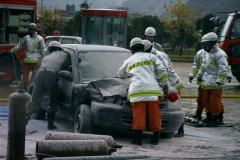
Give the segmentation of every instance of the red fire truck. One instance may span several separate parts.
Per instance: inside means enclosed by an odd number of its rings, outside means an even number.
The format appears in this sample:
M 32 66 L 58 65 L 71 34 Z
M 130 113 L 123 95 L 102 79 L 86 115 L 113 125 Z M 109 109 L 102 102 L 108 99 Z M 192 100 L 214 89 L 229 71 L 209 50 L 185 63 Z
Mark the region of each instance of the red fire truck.
M 239 82 L 240 82 L 240 12 L 235 12 L 229 14 L 221 33 L 219 39 L 219 46 L 227 53 L 228 57 L 228 61 L 231 66 L 233 75 L 236 77 Z
M 20 39 L 27 34 L 28 30 L 28 24 L 32 22 L 36 22 L 36 11 L 37 1 L 35 0 L 0 0 L 0 85 L 3 84 L 8 84 L 13 80 L 17 78 L 19 79 L 20 77 L 20 64 L 19 59 L 20 61 L 23 57 L 22 52 L 20 52 L 16 54 L 17 56 L 9 54 L 9 50 L 14 46 L 15 46 Z

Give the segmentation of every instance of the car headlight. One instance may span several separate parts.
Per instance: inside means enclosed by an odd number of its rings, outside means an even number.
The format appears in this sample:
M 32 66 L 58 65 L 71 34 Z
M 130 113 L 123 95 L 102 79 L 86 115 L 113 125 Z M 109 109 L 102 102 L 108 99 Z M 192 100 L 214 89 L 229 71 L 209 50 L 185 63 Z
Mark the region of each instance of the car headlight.
M 182 107 L 180 96 L 175 92 L 171 92 L 173 93 L 169 93 L 168 96 L 167 106 L 168 110 L 181 110 L 181 105 Z

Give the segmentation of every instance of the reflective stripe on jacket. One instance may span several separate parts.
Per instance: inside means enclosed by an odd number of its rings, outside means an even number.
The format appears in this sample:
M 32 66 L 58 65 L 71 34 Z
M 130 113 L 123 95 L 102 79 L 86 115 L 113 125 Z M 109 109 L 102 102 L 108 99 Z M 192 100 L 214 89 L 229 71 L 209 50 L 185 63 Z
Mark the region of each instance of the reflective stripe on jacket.
M 41 60 L 43 53 L 44 55 L 44 50 L 46 47 L 44 40 L 42 37 L 36 34 L 34 35 L 36 36 L 32 37 L 29 35 L 27 35 L 21 40 L 19 42 L 11 51 L 13 52 L 17 52 L 19 50 L 23 48 L 26 49 L 25 58 L 24 57 L 24 62 L 29 63 L 37 63 Z
M 152 54 L 156 55 L 161 62 L 167 70 L 169 84 L 172 86 L 176 87 L 178 89 L 184 88 L 183 84 L 181 82 L 180 78 L 177 74 L 173 68 L 172 62 L 171 61 L 169 57 L 166 53 L 159 51 L 154 48 L 153 48 L 151 52 Z
M 225 80 L 229 74 L 229 67 L 226 56 L 226 53 L 216 45 L 210 50 L 209 54 L 207 51 L 203 61 L 202 65 L 200 68 L 199 74 L 202 75 L 202 87 L 205 89 L 223 89 Z M 217 82 L 221 83 L 223 85 L 218 85 Z
M 131 81 L 128 92 L 128 97 L 130 100 L 130 102 L 147 101 L 155 101 L 159 98 L 157 97 L 162 95 L 161 89 L 158 83 L 160 83 L 163 85 L 167 85 L 167 81 L 168 77 L 166 72 L 166 68 L 163 65 L 158 59 L 155 55 L 143 52 L 137 52 L 125 61 L 121 67 L 119 69 L 118 73 L 120 77 L 125 78 L 129 76 L 131 77 Z

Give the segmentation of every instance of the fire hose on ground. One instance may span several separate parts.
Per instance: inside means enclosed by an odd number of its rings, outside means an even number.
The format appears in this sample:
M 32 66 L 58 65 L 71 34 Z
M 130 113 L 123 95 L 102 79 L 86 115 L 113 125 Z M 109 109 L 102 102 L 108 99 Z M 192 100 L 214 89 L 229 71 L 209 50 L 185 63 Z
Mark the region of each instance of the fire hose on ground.
M 116 143 L 113 138 L 112 136 L 104 135 L 89 134 L 77 133 L 58 132 L 56 132 L 48 131 L 45 137 L 45 140 L 105 140 L 109 146 L 109 147 L 116 148 L 121 148 L 122 146 Z
M 43 141 L 38 141 L 36 145 L 36 154 L 38 158 L 40 160 L 44 158 L 51 157 L 65 157 L 84 156 L 92 156 L 109 155 L 116 150 L 112 150 L 112 148 L 108 146 L 107 142 L 104 140 L 41 140 Z
M 92 156 L 109 155 L 113 152 L 117 152 L 117 148 L 121 148 L 123 146 L 118 144 L 114 141 L 113 136 L 103 135 L 88 134 L 76 133 L 58 132 L 54 132 L 48 131 L 45 137 L 45 140 L 39 141 L 37 142 L 36 147 L 36 154 L 39 160 L 40 159 L 41 159 L 49 157 L 64 157 L 69 156 L 67 157 L 84 156 Z

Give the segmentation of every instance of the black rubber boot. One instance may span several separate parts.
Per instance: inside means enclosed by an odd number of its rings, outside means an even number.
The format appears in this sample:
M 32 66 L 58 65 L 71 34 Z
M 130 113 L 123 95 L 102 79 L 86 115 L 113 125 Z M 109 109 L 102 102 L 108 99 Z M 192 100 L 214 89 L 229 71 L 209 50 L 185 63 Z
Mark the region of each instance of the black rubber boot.
M 202 119 L 202 114 L 203 110 L 201 109 L 197 109 L 196 112 L 196 119 L 199 121 L 203 120 Z
M 196 115 L 194 121 L 191 122 L 196 125 L 198 127 L 202 126 L 203 125 L 202 120 L 202 114 L 203 110 L 201 109 L 197 109 L 196 111 Z
M 142 144 L 142 130 L 134 130 L 134 134 L 133 138 L 131 142 L 133 144 L 141 146 Z
M 54 124 L 55 117 L 55 113 L 53 112 L 48 112 L 48 129 L 51 130 L 57 129 L 57 128 Z
M 210 112 L 208 112 L 206 113 L 207 117 L 202 121 L 205 123 L 211 123 L 212 119 L 212 116 Z
M 218 125 L 218 123 L 219 115 L 213 115 L 212 117 L 211 126 L 213 127 L 217 127 Z
M 224 123 L 223 118 L 223 112 L 221 112 L 218 117 L 218 123 L 221 125 L 225 124 Z
M 153 135 L 150 142 L 152 145 L 157 145 L 159 143 L 160 133 L 158 130 L 157 132 L 153 132 Z

